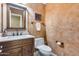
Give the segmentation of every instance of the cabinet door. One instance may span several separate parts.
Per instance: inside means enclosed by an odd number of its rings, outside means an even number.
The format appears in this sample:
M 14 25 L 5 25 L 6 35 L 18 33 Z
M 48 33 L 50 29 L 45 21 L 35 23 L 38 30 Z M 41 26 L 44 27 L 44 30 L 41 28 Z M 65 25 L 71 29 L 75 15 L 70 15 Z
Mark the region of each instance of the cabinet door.
M 33 56 L 33 45 L 32 44 L 28 44 L 30 45 L 23 46 L 23 56 Z
M 16 48 L 12 49 L 4 50 L 0 53 L 1 56 L 21 56 L 22 54 L 21 52 L 21 48 Z

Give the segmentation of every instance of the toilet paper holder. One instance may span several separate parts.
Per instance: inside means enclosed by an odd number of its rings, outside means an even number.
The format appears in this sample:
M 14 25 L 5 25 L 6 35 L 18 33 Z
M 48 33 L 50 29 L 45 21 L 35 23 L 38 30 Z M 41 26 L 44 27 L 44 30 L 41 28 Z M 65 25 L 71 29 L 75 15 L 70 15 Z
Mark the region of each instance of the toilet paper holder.
M 56 41 L 56 44 L 62 48 L 64 48 L 64 43 L 59 41 Z

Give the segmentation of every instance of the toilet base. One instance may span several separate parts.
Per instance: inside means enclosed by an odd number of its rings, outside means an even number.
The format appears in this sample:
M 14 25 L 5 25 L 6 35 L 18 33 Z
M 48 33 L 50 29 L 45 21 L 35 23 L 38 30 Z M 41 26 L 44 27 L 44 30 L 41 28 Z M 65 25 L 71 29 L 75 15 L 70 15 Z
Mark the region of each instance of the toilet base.
M 45 55 L 41 53 L 41 52 L 37 50 L 37 51 L 34 52 L 34 56 L 57 56 L 57 55 L 51 52 L 51 55 Z
M 41 55 L 40 56 L 54 56 L 50 53 L 49 55 L 48 54 L 44 54 L 39 51 L 37 52 Z

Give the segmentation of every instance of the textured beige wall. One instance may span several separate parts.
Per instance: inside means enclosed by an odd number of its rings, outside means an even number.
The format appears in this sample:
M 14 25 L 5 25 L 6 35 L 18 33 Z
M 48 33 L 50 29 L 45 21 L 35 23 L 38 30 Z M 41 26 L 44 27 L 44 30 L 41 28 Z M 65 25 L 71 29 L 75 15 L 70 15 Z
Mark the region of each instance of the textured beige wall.
M 46 21 L 46 25 L 47 39 L 49 45 L 57 55 L 63 55 L 61 54 L 68 55 L 79 55 L 79 4 L 47 4 L 46 9 L 46 15 L 45 19 Z M 59 47 L 56 43 L 56 40 L 62 42 L 64 42 L 64 48 Z
M 35 13 L 38 13 L 42 15 L 42 18 L 40 23 L 44 23 L 44 18 L 45 14 L 44 16 L 45 12 L 45 8 L 43 4 L 39 3 L 29 3 L 25 5 L 28 7 L 29 15 L 29 32 L 37 37 L 44 37 L 45 35 L 45 26 L 42 25 L 41 30 L 40 32 L 37 32 L 35 26 L 35 24 L 37 21 L 36 22 L 34 16 L 35 18 Z M 31 24 L 32 20 L 34 22 L 35 23 Z

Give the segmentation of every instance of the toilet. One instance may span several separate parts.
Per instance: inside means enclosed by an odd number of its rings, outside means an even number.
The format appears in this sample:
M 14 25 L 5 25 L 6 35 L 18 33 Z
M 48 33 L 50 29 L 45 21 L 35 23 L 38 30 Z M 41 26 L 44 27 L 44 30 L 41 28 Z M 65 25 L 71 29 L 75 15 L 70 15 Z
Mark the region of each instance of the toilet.
M 35 38 L 35 48 L 39 50 L 37 51 L 43 56 L 50 56 L 52 52 L 51 53 L 52 49 L 50 47 L 44 44 L 44 38 Z

